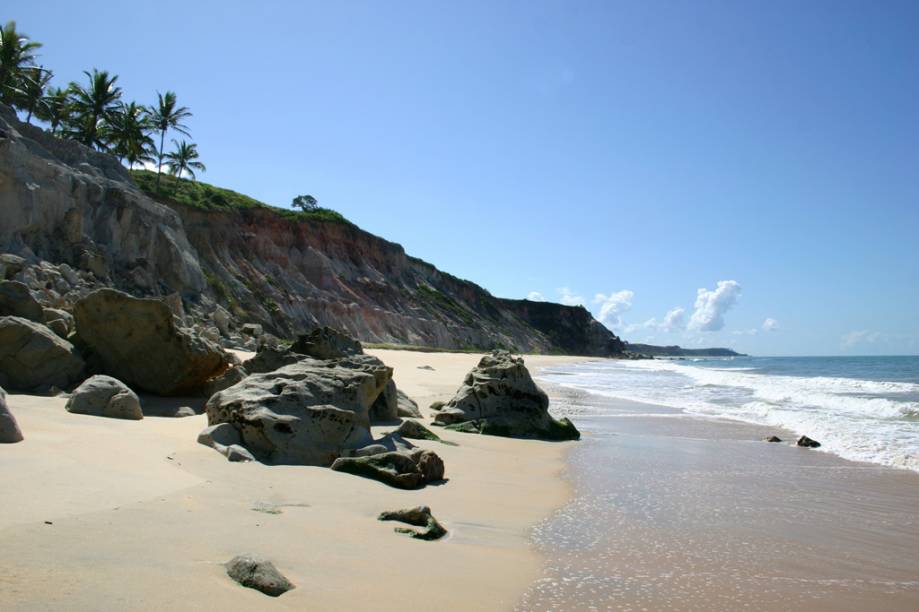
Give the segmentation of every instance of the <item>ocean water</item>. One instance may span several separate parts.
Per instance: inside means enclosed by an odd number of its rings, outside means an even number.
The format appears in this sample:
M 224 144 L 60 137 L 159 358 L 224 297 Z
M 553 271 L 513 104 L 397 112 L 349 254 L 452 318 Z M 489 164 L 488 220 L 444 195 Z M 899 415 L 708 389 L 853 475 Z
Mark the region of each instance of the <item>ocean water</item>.
M 784 428 L 798 435 L 806 435 L 822 443 L 822 451 L 834 453 L 844 458 L 919 471 L 919 356 L 892 356 L 888 357 L 760 357 L 661 359 L 641 361 L 601 361 L 545 368 L 538 378 L 596 395 L 640 401 L 679 409 L 688 418 L 719 418 Z M 603 403 L 599 402 L 589 408 L 593 417 L 603 417 Z

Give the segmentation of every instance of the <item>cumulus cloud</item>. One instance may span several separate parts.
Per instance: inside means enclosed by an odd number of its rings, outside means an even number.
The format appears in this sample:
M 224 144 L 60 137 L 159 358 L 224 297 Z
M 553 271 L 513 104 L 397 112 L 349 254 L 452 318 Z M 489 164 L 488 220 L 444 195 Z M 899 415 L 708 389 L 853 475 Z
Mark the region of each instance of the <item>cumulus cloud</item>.
M 685 310 L 680 307 L 674 307 L 666 313 L 663 320 L 659 321 L 653 317 L 640 324 L 631 324 L 625 327 L 624 332 L 629 333 L 642 329 L 650 329 L 668 332 L 677 331 L 685 328 Z
M 623 327 L 622 314 L 631 308 L 634 296 L 634 292 L 630 290 L 622 290 L 608 295 L 600 293 L 596 294 L 593 300 L 595 304 L 600 304 L 598 320 L 611 329 L 618 329 Z
M 540 292 L 536 291 L 532 291 L 527 294 L 526 300 L 534 301 L 546 301 L 544 295 Z
M 741 291 L 740 285 L 735 280 L 722 280 L 717 283 L 717 287 L 713 290 L 702 288 L 698 289 L 694 310 L 688 325 L 689 329 L 699 331 L 718 331 L 724 328 L 724 315 L 735 303 Z
M 557 289 L 559 296 L 560 302 L 565 305 L 571 306 L 584 305 L 585 301 L 583 297 L 574 292 L 567 287 L 562 287 Z
M 772 318 L 766 318 L 762 324 L 762 330 L 766 332 L 770 332 L 775 331 L 779 329 L 779 323 L 776 319 Z

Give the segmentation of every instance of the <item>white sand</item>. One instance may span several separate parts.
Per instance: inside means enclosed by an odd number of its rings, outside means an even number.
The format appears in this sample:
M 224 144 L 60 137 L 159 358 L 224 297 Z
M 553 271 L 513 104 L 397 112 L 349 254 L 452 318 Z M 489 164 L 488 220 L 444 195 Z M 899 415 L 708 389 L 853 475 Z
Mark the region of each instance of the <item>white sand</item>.
M 0 447 L 0 610 L 73 610 L 452 609 L 510 609 L 541 571 L 541 561 L 528 544 L 527 529 L 564 502 L 569 491 L 559 476 L 567 444 L 521 441 L 444 432 L 458 447 L 423 441 L 418 444 L 435 450 L 445 460 L 448 483 L 415 491 L 398 491 L 376 482 L 315 467 L 229 463 L 216 452 L 196 443 L 197 433 L 206 426 L 206 417 L 148 418 L 138 422 L 68 414 L 61 399 L 10 394 L 8 402 L 24 433 L 25 442 Z M 424 408 L 432 401 L 449 399 L 479 355 L 371 350 L 393 367 L 397 384 Z M 271 560 L 298 588 L 276 599 L 239 586 L 227 577 L 221 564 L 240 553 L 258 554 Z M 418 542 L 392 532 L 394 524 L 375 521 L 380 511 L 427 504 L 451 533 L 442 542 Z M 564 357 L 530 357 L 529 367 L 576 360 Z M 434 371 L 417 369 L 427 363 Z

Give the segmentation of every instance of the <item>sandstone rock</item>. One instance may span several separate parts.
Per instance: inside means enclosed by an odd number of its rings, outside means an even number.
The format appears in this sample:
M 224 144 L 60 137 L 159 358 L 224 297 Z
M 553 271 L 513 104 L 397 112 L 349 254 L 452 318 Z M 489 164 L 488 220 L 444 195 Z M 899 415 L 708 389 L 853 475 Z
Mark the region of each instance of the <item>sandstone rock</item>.
M 357 449 L 349 450 L 343 452 L 342 455 L 346 457 L 363 457 L 375 455 L 391 451 L 393 450 L 382 444 L 374 443 Z
M 253 323 L 247 323 L 242 325 L 240 329 L 241 333 L 245 335 L 257 338 L 263 334 L 263 329 L 262 325 Z
M 248 374 L 244 368 L 239 366 L 229 368 L 219 376 L 209 380 L 205 386 L 204 395 L 209 397 L 234 385 L 243 380 Z
M 101 375 L 96 375 L 88 379 L 76 388 L 66 404 L 67 411 L 76 414 L 82 414 L 115 418 L 139 420 L 143 418 L 143 414 L 138 396 L 122 382 L 112 377 Z
M 69 330 L 67 326 L 65 321 L 60 319 L 50 321 L 45 325 L 57 335 L 63 339 L 67 339 L 69 335 Z
M 23 440 L 23 436 L 15 418 L 9 410 L 7 405 L 6 396 L 6 392 L 0 387 L 0 443 L 15 443 Z
M 397 416 L 403 418 L 423 418 L 417 403 L 400 390 L 397 390 Z
M 0 317 L 0 384 L 12 389 L 29 390 L 54 386 L 61 388 L 68 388 L 83 377 L 84 362 L 70 343 L 60 337 L 43 325 L 18 317 Z
M 429 409 L 436 412 L 442 410 L 446 405 L 446 403 L 442 401 L 434 401 L 429 407 Z
M 398 419 L 398 398 L 396 386 L 394 381 L 390 380 L 371 408 L 370 415 L 371 421 L 377 421 L 386 422 Z
M 221 423 L 206 428 L 198 435 L 197 442 L 203 445 L 220 450 L 219 447 L 228 447 L 241 442 L 241 438 L 237 429 L 228 423 Z
M 408 454 L 394 451 L 362 457 L 343 457 L 335 460 L 330 469 L 376 480 L 397 488 L 408 489 L 418 488 L 430 482 L 443 480 L 444 468 L 442 460 L 433 452 L 425 450 Z
M 0 282 L 0 316 L 16 316 L 40 323 L 44 322 L 43 310 L 40 304 L 32 295 L 28 287 L 22 282 L 8 280 Z
M 416 507 L 381 513 L 377 519 L 381 521 L 397 521 L 424 528 L 419 530 L 404 528 L 396 528 L 395 532 L 407 534 L 416 539 L 427 540 L 436 540 L 446 535 L 447 531 L 433 516 L 429 507 L 425 506 Z
M 579 432 L 568 419 L 556 420 L 548 414 L 548 397 L 533 381 L 521 358 L 516 358 L 506 351 L 495 351 L 490 355 L 483 357 L 475 368 L 467 374 L 463 384 L 452 399 L 435 415 L 434 424 L 447 426 L 474 423 L 481 434 L 515 437 L 532 437 L 551 440 L 571 440 L 579 438 Z M 470 431 L 466 425 L 458 430 Z
M 230 314 L 225 309 L 218 305 L 211 314 L 211 318 L 221 335 L 228 336 L 230 332 L 229 326 Z
M 329 327 L 322 327 L 314 330 L 308 334 L 299 336 L 297 340 L 291 347 L 291 351 L 318 359 L 334 359 L 348 356 L 364 354 L 360 343 L 344 333 Z
M 255 457 L 245 448 L 238 444 L 230 445 L 226 450 L 226 456 L 228 461 L 233 462 L 244 462 L 255 461 Z
M 782 441 L 783 440 L 778 437 L 773 435 L 766 438 L 765 439 L 766 442 L 775 443 L 781 443 Z
M 228 363 L 226 355 L 219 347 L 176 326 L 176 320 L 167 305 L 158 300 L 137 298 L 113 289 L 100 289 L 91 293 L 76 304 L 74 310 L 77 334 L 99 359 L 105 372 L 129 384 L 159 395 L 178 395 L 200 391 L 207 380 L 223 372 Z
M 411 439 L 419 439 L 435 441 L 440 441 L 440 437 L 419 422 L 412 420 L 406 420 L 401 423 L 399 428 L 394 432 L 404 438 Z
M 373 357 L 364 354 L 343 359 L 322 361 L 307 358 L 269 373 L 250 375 L 237 384 L 212 396 L 206 405 L 209 424 L 230 423 L 240 432 L 244 446 L 261 459 L 272 463 L 318 465 L 328 466 L 347 449 L 361 448 L 371 443 L 369 410 L 391 378 L 392 370 Z
M 207 340 L 213 343 L 218 344 L 221 340 L 219 329 L 215 326 L 209 326 L 204 328 L 200 330 L 200 335 Z
M 818 448 L 822 444 L 806 436 L 803 435 L 797 440 L 796 445 L 800 447 L 813 448 Z
M 299 354 L 293 353 L 288 350 L 275 347 L 262 347 L 255 356 L 242 363 L 244 368 L 249 374 L 254 374 L 270 372 L 298 362 L 302 360 L 304 356 Z
M 0 280 L 9 280 L 19 273 L 25 265 L 25 258 L 9 253 L 4 253 L 0 255 Z
M 62 321 L 63 327 L 58 327 L 62 329 L 66 329 L 66 333 L 62 337 L 66 338 L 75 329 L 75 325 L 73 317 L 70 313 L 64 310 L 52 308 L 43 308 L 43 319 L 46 325 L 53 329 L 52 323 L 55 321 Z
M 281 574 L 271 562 L 246 555 L 236 556 L 226 564 L 227 574 L 234 580 L 245 587 L 254 589 L 273 597 L 279 596 L 295 587 L 286 577 Z

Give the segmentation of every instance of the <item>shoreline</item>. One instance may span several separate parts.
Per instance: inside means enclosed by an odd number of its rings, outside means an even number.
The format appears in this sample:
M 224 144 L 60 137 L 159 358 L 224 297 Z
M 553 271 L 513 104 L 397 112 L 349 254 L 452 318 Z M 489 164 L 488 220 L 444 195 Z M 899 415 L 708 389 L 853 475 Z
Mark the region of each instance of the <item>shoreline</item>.
M 540 370 L 534 376 L 565 414 L 577 419 L 583 441 L 568 456 L 573 494 L 568 504 L 534 529 L 534 540 L 547 561 L 542 577 L 533 584 L 521 602 L 521 609 L 578 609 L 589 607 L 729 610 L 743 608 L 777 610 L 807 607 L 818 610 L 909 610 L 919 608 L 919 514 L 919 474 L 898 468 L 847 460 L 831 453 L 799 448 L 778 428 L 694 415 L 674 408 L 601 396 L 542 380 Z M 761 440 L 774 433 L 792 443 L 772 444 Z
M 434 450 L 445 460 L 447 483 L 414 491 L 395 490 L 370 480 L 315 467 L 230 463 L 195 439 L 207 423 L 204 415 L 176 418 L 149 416 L 138 422 L 66 413 L 63 398 L 11 394 L 7 400 L 24 433 L 25 441 L 0 448 L 0 470 L 6 477 L 0 496 L 0 564 L 9 569 L 0 578 L 0 608 L 9 610 L 202 609 L 217 606 L 226 610 L 372 607 L 387 610 L 451 608 L 512 609 L 544 568 L 544 559 L 531 543 L 530 529 L 567 502 L 570 491 L 564 477 L 566 449 L 576 445 L 434 431 L 459 447 L 419 440 L 417 445 Z M 368 349 L 393 368 L 398 387 L 416 400 L 429 421 L 428 404 L 450 398 L 481 355 L 424 353 Z M 240 587 L 226 577 L 222 564 L 239 553 L 268 557 L 297 587 L 276 600 Z M 395 534 L 391 524 L 376 521 L 378 512 L 426 504 L 451 533 L 444 541 L 426 543 Z M 578 357 L 524 356 L 533 373 L 543 365 L 581 361 Z M 393 428 L 374 426 L 375 435 Z

